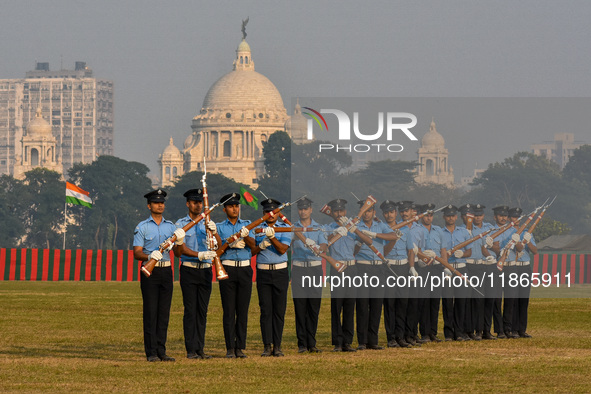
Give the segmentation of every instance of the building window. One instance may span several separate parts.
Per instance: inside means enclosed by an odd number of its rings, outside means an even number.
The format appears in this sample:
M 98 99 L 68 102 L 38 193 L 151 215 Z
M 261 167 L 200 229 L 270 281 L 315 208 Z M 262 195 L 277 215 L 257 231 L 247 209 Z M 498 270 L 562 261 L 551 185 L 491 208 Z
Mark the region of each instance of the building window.
M 434 165 L 433 160 L 429 159 L 426 162 L 426 175 L 430 176 L 433 175 L 434 175 Z
M 38 166 L 39 164 L 39 152 L 37 149 L 33 148 L 32 150 L 31 148 L 31 165 L 34 166 Z
M 226 157 L 230 157 L 231 153 L 231 143 L 228 139 L 227 141 L 224 141 L 223 150 L 223 156 Z

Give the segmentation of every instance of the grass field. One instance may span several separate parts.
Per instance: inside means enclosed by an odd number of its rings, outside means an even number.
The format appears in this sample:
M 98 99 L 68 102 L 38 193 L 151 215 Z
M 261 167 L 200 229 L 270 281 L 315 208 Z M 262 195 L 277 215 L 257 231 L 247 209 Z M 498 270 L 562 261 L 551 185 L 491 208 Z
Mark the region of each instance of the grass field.
M 218 287 L 214 285 L 210 307 L 205 350 L 215 357 L 209 360 L 186 360 L 182 331 L 182 300 L 179 283 L 175 287 L 167 345 L 169 355 L 178 358 L 176 363 L 147 363 L 143 351 L 141 296 L 138 283 L 89 282 L 0 282 L 0 391 L 152 392 L 319 391 L 498 391 L 537 391 L 591 392 L 591 299 L 531 299 L 529 331 L 534 339 L 426 344 L 420 348 L 357 352 L 352 354 L 330 352 L 330 301 L 323 299 L 318 337 L 321 354 L 297 354 L 292 300 L 288 300 L 284 338 L 284 358 L 261 358 L 262 345 L 258 321 L 259 309 L 255 289 L 251 303 L 246 360 L 226 360 L 221 321 L 221 306 Z M 382 325 L 381 340 L 385 346 L 385 335 Z

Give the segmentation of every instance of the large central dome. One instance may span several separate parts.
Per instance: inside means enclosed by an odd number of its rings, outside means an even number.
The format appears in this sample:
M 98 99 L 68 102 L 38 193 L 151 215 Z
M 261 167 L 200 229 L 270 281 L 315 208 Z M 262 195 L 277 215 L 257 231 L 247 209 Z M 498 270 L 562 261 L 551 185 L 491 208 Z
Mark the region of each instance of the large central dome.
M 234 70 L 223 76 L 212 85 L 205 97 L 202 108 L 200 112 L 205 113 L 214 110 L 245 110 L 264 111 L 266 110 L 284 112 L 285 110 L 283 101 L 279 92 L 273 83 L 267 78 L 254 70 L 254 63 L 252 60 L 250 47 L 247 42 L 243 39 L 236 51 L 236 58 L 233 66 Z
M 256 110 L 273 110 L 280 111 L 285 110 L 281 95 L 273 83 L 267 78 L 261 74 L 254 71 L 234 70 L 222 77 L 213 84 L 206 95 L 203 103 L 202 110 Z

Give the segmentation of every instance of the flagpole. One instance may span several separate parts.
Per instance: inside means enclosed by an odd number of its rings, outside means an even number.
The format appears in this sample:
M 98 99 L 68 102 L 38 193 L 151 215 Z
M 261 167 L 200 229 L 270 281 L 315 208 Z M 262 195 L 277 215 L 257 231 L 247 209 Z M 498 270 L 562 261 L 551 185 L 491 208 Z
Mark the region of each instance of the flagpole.
M 63 248 L 61 249 L 65 250 L 66 242 L 67 223 L 66 219 L 67 207 L 67 202 L 65 203 L 64 216 L 64 229 L 63 244 Z

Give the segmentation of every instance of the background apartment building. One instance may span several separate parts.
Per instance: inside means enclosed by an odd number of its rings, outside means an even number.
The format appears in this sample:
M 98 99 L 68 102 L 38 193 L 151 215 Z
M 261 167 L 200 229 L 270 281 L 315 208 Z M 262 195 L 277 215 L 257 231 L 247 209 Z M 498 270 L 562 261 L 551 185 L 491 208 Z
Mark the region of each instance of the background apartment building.
M 63 175 L 75 163 L 91 163 L 98 155 L 113 155 L 113 81 L 94 78 L 92 70 L 86 66 L 86 62 L 75 62 L 75 70 L 61 70 L 51 71 L 48 63 L 37 63 L 34 71 L 27 72 L 24 79 L 0 79 L 0 174 L 14 174 L 14 167 L 22 162 L 22 140 L 27 132 L 27 125 L 35 118 L 37 109 L 41 108 L 41 117 L 51 125 L 53 135 L 56 139 L 56 153 L 63 166 Z

